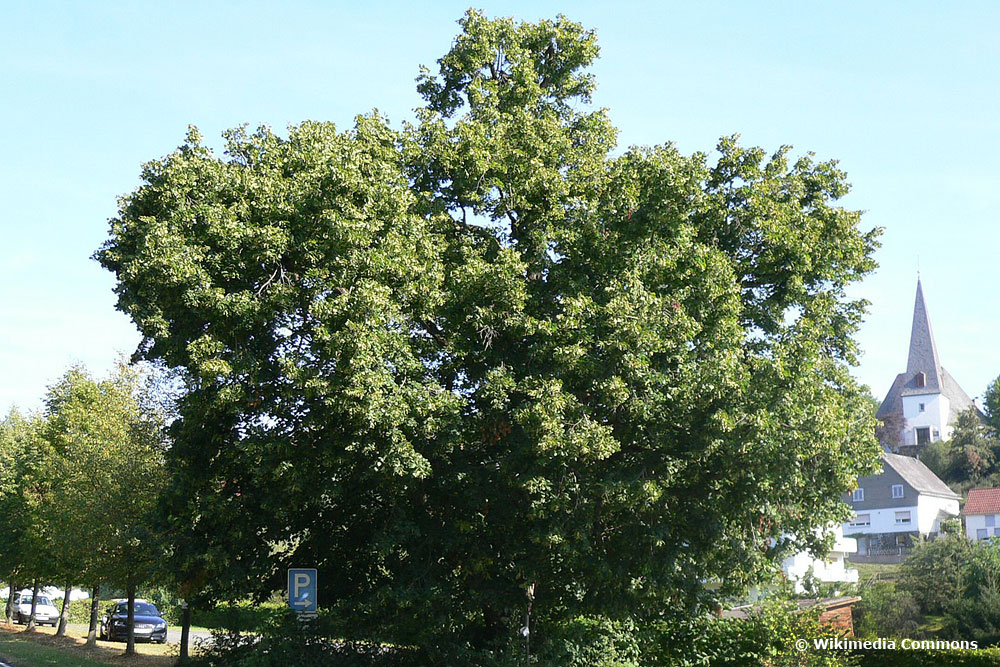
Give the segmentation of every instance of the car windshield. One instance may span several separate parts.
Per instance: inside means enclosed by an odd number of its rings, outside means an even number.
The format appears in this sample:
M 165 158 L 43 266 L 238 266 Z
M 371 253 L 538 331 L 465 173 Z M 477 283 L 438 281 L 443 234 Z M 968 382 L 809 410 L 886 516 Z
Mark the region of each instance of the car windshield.
M 47 597 L 43 596 L 38 596 L 38 605 L 51 605 L 50 601 Z M 21 599 L 21 604 L 26 604 L 30 605 L 32 602 L 32 598 L 29 594 L 29 596 L 23 596 Z
M 141 602 L 134 602 L 134 613 L 138 616 L 160 616 L 159 612 L 153 604 Z M 128 603 L 119 603 L 115 612 L 116 614 L 127 615 L 128 611 Z

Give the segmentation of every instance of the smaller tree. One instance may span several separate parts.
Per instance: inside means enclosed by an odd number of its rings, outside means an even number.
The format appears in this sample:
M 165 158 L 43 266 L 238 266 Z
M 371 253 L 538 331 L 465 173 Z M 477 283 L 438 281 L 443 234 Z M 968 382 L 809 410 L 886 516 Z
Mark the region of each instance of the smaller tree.
M 949 477 L 957 482 L 970 481 L 976 484 L 995 471 L 997 453 L 1000 449 L 1000 443 L 984 422 L 978 410 L 972 407 L 959 414 L 952 433 L 951 446 L 952 463 Z
M 949 480 L 953 461 L 951 444 L 949 441 L 939 440 L 927 444 L 919 455 L 919 459 L 936 475 L 943 480 Z
M 944 606 L 948 618 L 958 637 L 973 639 L 979 642 L 982 647 L 1000 644 L 1000 551 L 995 544 L 986 541 L 974 542 L 964 540 L 969 546 L 965 561 L 960 567 L 962 579 L 961 585 Z
M 6 622 L 12 622 L 15 609 L 14 600 L 26 576 L 24 572 L 29 559 L 28 541 L 31 519 L 26 480 L 33 467 L 31 453 L 36 445 L 35 441 L 38 431 L 38 417 L 26 417 L 14 409 L 0 423 L 0 536 L 0 578 L 10 585 L 6 608 Z
M 854 608 L 854 622 L 856 636 L 864 638 L 891 637 L 908 637 L 913 638 L 921 620 L 920 605 L 906 587 L 893 582 L 877 582 L 862 591 L 861 600 Z
M 994 438 L 1000 438 L 1000 375 L 989 385 L 985 393 L 984 400 L 986 411 L 986 420 Z
M 902 588 L 910 592 L 925 614 L 943 614 L 949 601 L 961 596 L 966 585 L 965 570 L 972 553 L 972 543 L 961 535 L 951 535 L 929 542 L 918 544 L 914 552 L 903 564 Z

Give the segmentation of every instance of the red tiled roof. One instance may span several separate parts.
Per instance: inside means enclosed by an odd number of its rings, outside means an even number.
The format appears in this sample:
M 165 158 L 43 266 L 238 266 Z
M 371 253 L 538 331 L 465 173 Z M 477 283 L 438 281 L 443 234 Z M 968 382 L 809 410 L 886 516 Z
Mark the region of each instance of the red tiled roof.
M 966 503 L 963 509 L 963 514 L 968 515 L 993 514 L 1000 514 L 1000 488 L 993 488 L 989 489 L 976 489 L 970 490 Z

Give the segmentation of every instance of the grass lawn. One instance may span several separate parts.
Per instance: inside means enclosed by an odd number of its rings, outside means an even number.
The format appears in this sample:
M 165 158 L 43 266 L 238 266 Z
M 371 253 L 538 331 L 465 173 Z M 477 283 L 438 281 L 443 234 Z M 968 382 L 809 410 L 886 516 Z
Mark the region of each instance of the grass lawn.
M 0 628 L 0 657 L 17 667 L 56 666 L 65 665 L 69 666 L 92 667 L 102 665 L 131 665 L 155 667 L 165 667 L 173 665 L 177 659 L 178 647 L 169 645 L 136 644 L 138 655 L 127 660 L 123 657 L 124 643 L 98 641 L 95 648 L 84 647 L 86 632 L 69 630 L 67 637 L 56 637 L 52 628 L 39 628 L 33 633 L 26 633 L 21 626 L 10 626 L 3 624 Z
M 859 573 L 859 584 L 866 584 L 877 572 L 880 581 L 895 581 L 901 576 L 901 564 L 884 564 L 862 563 L 850 563 L 847 567 L 857 569 Z
M 944 629 L 946 617 L 941 615 L 930 615 L 923 617 L 923 621 L 917 629 L 929 635 L 933 636 L 940 632 Z

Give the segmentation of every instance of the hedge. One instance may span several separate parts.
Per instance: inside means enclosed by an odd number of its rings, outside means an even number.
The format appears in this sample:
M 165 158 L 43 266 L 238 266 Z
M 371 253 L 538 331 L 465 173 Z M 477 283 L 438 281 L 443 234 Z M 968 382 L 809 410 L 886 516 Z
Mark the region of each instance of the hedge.
M 934 649 L 912 650 L 903 649 L 889 650 L 860 650 L 853 653 L 860 659 L 859 667 L 930 667 L 945 666 L 968 667 L 983 667 L 1000 666 L 1000 648 L 990 648 L 974 650 L 956 649 L 952 650 Z

